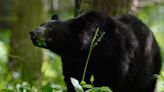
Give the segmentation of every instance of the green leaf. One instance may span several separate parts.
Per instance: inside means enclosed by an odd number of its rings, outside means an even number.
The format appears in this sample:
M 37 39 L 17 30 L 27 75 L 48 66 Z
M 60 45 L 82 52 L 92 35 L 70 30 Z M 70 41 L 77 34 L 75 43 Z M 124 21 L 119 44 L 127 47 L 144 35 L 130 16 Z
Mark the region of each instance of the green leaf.
M 86 84 L 81 87 L 86 88 L 90 89 L 94 87 L 90 84 Z
M 93 85 L 94 79 L 94 75 L 92 74 L 90 78 L 90 81 Z
M 54 90 L 52 88 L 46 85 L 42 87 L 42 92 L 52 92 Z
M 160 75 L 156 74 L 152 74 L 154 75 L 150 78 L 155 79 L 156 79 L 160 77 Z
M 45 40 L 37 40 L 37 45 L 41 47 L 46 47 L 46 43 Z
M 72 83 L 74 87 L 76 92 L 84 92 L 83 88 L 82 87 L 79 83 L 79 81 L 74 78 L 71 77 L 70 80 L 71 78 L 71 83 Z
M 96 87 L 88 90 L 85 92 L 112 92 L 112 90 L 108 87 L 104 86 L 102 87 Z

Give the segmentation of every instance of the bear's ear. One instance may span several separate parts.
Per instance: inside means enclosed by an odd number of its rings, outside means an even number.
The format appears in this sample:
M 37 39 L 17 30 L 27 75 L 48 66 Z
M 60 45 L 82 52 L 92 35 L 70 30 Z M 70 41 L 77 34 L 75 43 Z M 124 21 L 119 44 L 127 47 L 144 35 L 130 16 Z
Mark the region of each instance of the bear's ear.
M 55 14 L 50 18 L 53 20 L 59 20 L 59 18 L 57 14 Z

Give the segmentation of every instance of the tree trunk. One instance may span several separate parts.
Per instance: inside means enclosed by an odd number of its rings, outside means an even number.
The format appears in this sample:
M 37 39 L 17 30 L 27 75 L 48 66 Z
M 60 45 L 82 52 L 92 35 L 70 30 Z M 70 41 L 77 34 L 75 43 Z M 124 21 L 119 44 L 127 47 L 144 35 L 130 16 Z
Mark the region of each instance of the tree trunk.
M 80 12 L 80 4 L 81 0 L 75 0 L 75 12 L 74 13 L 76 17 Z
M 0 12 L 0 28 L 10 28 L 11 24 L 11 23 L 13 20 L 14 19 L 10 16 L 13 14 L 13 3 L 12 5 L 13 1 L 11 0 L 0 0 L 0 7 L 1 5 Z
M 108 15 L 118 15 L 125 14 L 129 13 L 129 11 L 131 7 L 130 8 L 131 2 L 131 0 L 81 0 L 79 1 L 80 3 L 80 10 L 78 11 L 82 12 L 92 10 L 99 11 L 107 14 Z
M 18 71 L 19 68 L 21 73 L 20 73 L 22 80 L 30 82 L 32 80 L 40 78 L 41 74 L 42 53 L 40 49 L 36 49 L 30 40 L 29 31 L 31 31 L 40 24 L 43 18 L 42 0 L 17 0 L 15 4 L 15 12 L 17 17 L 16 20 L 13 25 L 12 36 L 12 42 L 11 53 L 10 57 L 11 57 L 10 65 L 12 65 L 13 69 L 17 71 Z M 18 65 L 19 63 L 19 67 L 18 69 Z M 16 67 L 14 66 L 15 64 L 16 66 Z

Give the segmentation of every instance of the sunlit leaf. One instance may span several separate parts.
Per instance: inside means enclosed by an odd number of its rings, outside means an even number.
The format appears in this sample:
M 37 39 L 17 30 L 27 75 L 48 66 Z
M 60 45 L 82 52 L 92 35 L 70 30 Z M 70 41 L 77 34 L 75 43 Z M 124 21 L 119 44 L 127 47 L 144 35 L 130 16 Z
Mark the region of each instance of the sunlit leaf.
M 74 78 L 71 77 L 71 83 L 72 83 L 74 87 L 76 92 L 84 92 L 84 91 L 80 84 L 79 85 L 79 81 Z

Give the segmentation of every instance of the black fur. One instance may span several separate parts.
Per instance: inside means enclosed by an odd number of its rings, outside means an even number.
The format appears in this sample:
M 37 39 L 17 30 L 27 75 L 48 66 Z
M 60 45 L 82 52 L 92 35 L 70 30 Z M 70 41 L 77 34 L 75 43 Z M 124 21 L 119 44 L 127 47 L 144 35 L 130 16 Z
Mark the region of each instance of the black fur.
M 65 21 L 61 21 L 57 18 L 53 18 L 48 22 L 42 25 L 31 33 L 31 37 L 33 41 L 34 45 L 38 46 L 35 42 L 43 37 L 46 43 L 46 46 L 39 46 L 49 49 L 54 52 L 60 54 L 62 57 L 63 66 L 63 70 L 66 82 L 68 87 L 68 92 L 73 92 L 74 88 L 72 86 L 70 82 L 70 77 L 74 77 L 80 81 L 81 80 L 84 67 L 88 53 L 90 43 L 93 36 L 95 32 L 97 27 L 99 27 L 101 31 L 106 32 L 102 39 L 94 49 L 93 49 L 87 70 L 85 80 L 88 84 L 91 76 L 93 74 L 95 78 L 94 85 L 97 86 L 108 86 L 115 92 L 154 92 L 155 85 L 156 79 L 151 77 L 155 74 L 159 74 L 161 66 L 161 61 L 160 50 L 156 41 L 152 33 L 148 27 L 138 19 L 134 16 L 130 15 L 126 15 L 118 17 L 110 17 L 98 12 L 90 11 L 79 16 L 75 18 Z

